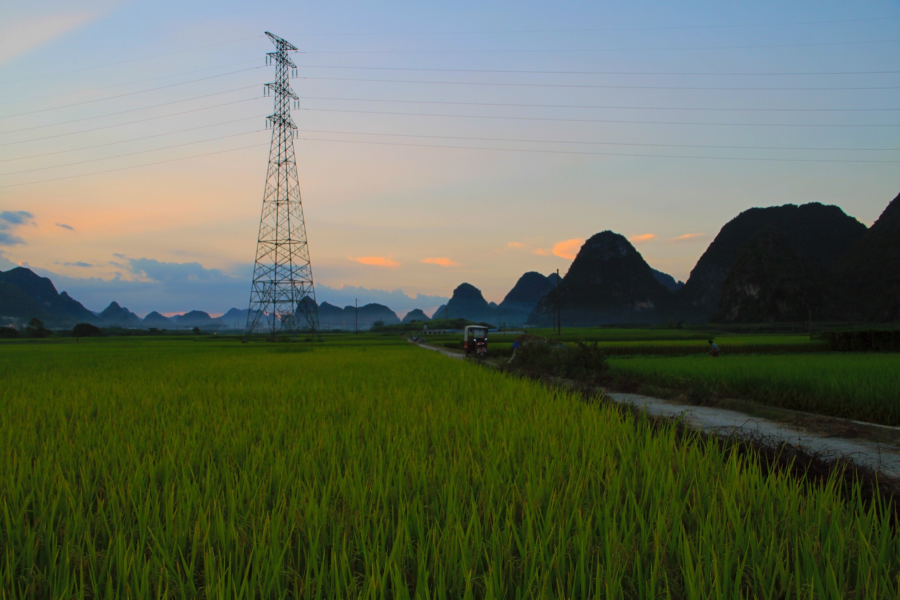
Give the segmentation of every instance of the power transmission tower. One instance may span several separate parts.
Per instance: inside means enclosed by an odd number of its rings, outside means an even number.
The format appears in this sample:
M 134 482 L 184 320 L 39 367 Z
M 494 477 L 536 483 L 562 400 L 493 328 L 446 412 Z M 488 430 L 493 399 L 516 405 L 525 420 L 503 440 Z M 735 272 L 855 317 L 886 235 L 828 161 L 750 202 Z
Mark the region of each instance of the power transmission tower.
M 276 81 L 265 85 L 266 95 L 274 95 L 274 113 L 267 118 L 267 126 L 273 129 L 265 190 L 263 200 L 247 324 L 247 335 L 258 329 L 270 331 L 273 336 L 280 331 L 293 332 L 304 329 L 319 333 L 319 320 L 300 192 L 293 141 L 297 128 L 290 115 L 290 100 L 299 100 L 289 85 L 290 75 L 296 76 L 297 68 L 288 53 L 297 51 L 296 47 L 282 38 L 265 32 L 277 50 L 267 53 L 267 64 L 275 64 Z

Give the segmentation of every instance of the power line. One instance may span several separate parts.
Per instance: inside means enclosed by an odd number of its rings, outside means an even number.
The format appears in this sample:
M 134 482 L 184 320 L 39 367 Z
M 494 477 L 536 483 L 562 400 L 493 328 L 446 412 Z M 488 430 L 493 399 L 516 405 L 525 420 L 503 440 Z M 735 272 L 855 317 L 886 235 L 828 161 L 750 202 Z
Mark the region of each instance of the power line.
M 365 32 L 343 33 L 324 33 L 314 32 L 297 34 L 296 37 L 364 36 L 438 35 L 497 34 L 527 34 L 550 33 L 587 33 L 621 31 L 689 30 L 698 29 L 724 29 L 747 28 L 801 26 L 894 20 L 900 19 L 900 16 L 885 16 L 881 17 L 841 20 L 831 20 L 777 23 L 725 25 L 666 26 L 643 27 L 595 28 L 549 30 L 486 30 L 413 32 Z
M 357 135 L 416 138 L 501 142 L 541 143 L 616 146 L 660 147 L 683 148 L 762 150 L 783 150 L 844 151 L 900 151 L 900 147 L 892 148 L 847 148 L 825 147 L 790 147 L 756 146 L 716 145 L 681 144 L 614 142 L 604 142 L 540 139 L 502 138 L 428 135 L 380 133 L 321 130 L 297 130 L 304 133 Z
M 158 104 L 99 115 L 44 125 L 0 132 L 1 135 L 51 127 L 92 120 L 129 113 L 186 102 L 248 89 L 257 88 L 259 85 L 252 85 L 195 97 Z
M 314 100 L 393 103 L 452 105 L 506 107 L 541 108 L 609 109 L 614 110 L 657 110 L 690 111 L 771 112 L 892 112 L 900 111 L 900 108 L 862 108 L 858 109 L 842 108 L 837 109 L 821 108 L 732 108 L 725 107 L 721 108 L 667 107 L 584 105 L 538 104 L 506 103 L 490 103 L 447 101 L 373 99 L 337 97 L 300 96 L 299 99 Z
M 165 147 L 139 151 L 107 157 L 85 160 L 66 164 L 49 166 L 4 173 L 0 173 L 0 177 L 66 167 L 108 160 L 112 160 L 130 156 L 132 156 L 193 145 L 248 135 L 254 133 L 258 133 L 264 130 L 256 130 L 254 131 L 234 134 L 203 140 L 173 145 Z
M 385 67 L 359 66 L 311 65 L 299 65 L 303 68 L 340 69 L 355 70 L 378 70 L 428 72 L 458 72 L 495 74 L 499 73 L 518 74 L 586 75 L 597 75 L 612 76 L 621 75 L 662 76 L 805 76 L 820 76 L 894 74 L 900 73 L 898 70 L 867 71 L 800 72 L 650 72 L 628 71 L 577 71 L 477 69 L 429 68 Z
M 270 145 L 267 143 L 262 144 L 256 144 L 232 149 L 217 151 L 184 157 L 125 167 L 75 175 L 13 184 L 1 185 L 0 189 L 43 183 L 58 181 L 114 172 L 164 164 L 208 156 L 238 151 L 246 149 L 255 148 Z
M 560 122 L 595 123 L 640 124 L 667 125 L 683 125 L 765 127 L 846 127 L 850 128 L 887 127 L 900 127 L 900 124 L 808 124 L 790 123 L 778 124 L 756 123 L 733 123 L 662 121 L 611 120 L 607 119 L 575 119 L 536 117 L 495 116 L 422 113 L 416 113 L 385 111 L 372 111 L 341 109 L 300 108 L 306 111 L 390 115 L 459 118 L 492 119 L 505 120 L 522 120 Z
M 725 157 L 680 155 L 658 155 L 619 153 L 550 150 L 532 149 L 500 148 L 463 146 L 455 146 L 368 141 L 313 138 L 299 138 L 308 141 L 316 141 L 363 144 L 399 146 L 454 149 L 500 151 L 535 153 L 560 154 L 598 156 L 610 156 L 648 158 L 718 160 L 749 161 L 788 162 L 861 163 L 879 163 L 900 164 L 900 160 L 864 160 L 842 159 L 807 159 L 773 158 Z
M 254 119 L 262 119 L 265 115 L 250 117 L 179 130 L 117 141 L 65 150 L 24 156 L 0 160 L 0 163 L 19 161 L 81 151 L 129 143 L 133 142 L 179 134 L 202 129 L 241 122 Z
M 257 63 L 257 60 L 244 61 L 202 69 L 161 76 L 106 86 L 97 87 L 49 95 L 33 97 L 24 99 L 0 102 L 0 106 L 10 104 L 36 101 L 64 96 L 87 93 L 92 92 L 132 85 L 187 75 L 205 72 L 218 69 L 240 66 L 252 63 Z
M 2 147 L 52 139 L 107 129 L 120 127 L 135 124 L 197 112 L 209 110 L 215 108 L 234 105 L 259 99 L 259 96 L 254 98 L 244 99 L 211 106 L 198 108 L 171 114 L 145 118 L 127 122 L 104 126 L 83 130 L 30 139 L 4 143 L 0 145 Z
M 132 92 L 69 104 L 10 115 L 0 116 L 0 120 L 24 116 L 86 105 L 109 100 L 127 97 L 155 91 L 177 87 L 218 78 L 230 75 L 252 71 L 264 68 L 261 66 L 238 70 L 196 79 Z
M 335 51 L 325 51 L 305 50 L 304 54 L 497 54 L 520 53 L 550 54 L 567 53 L 586 53 L 642 51 L 714 50 L 743 49 L 769 49 L 803 47 L 815 47 L 896 43 L 899 39 L 889 39 L 885 40 L 878 40 L 789 44 L 730 46 L 692 46 L 648 48 L 581 49 L 557 50 L 548 49 L 532 50 L 391 50 Z
M 137 62 L 176 55 L 219 46 L 253 39 L 257 39 L 265 37 L 264 35 L 254 35 L 215 43 L 172 52 L 121 61 L 77 69 L 64 71 L 51 74 L 44 74 L 40 76 L 8 81 L 7 84 L 12 83 L 17 83 L 52 77 L 56 77 L 69 74 L 82 72 Z
M 323 77 L 314 77 L 302 76 L 304 80 L 391 83 L 480 86 L 499 87 L 583 88 L 590 89 L 633 89 L 656 90 L 686 90 L 701 91 L 705 90 L 730 91 L 819 91 L 888 90 L 900 89 L 900 86 L 869 86 L 857 87 L 853 86 L 825 87 L 722 87 L 700 86 L 650 86 L 628 85 L 592 84 L 532 83 L 484 82 L 423 81 L 419 80 L 347 78 Z

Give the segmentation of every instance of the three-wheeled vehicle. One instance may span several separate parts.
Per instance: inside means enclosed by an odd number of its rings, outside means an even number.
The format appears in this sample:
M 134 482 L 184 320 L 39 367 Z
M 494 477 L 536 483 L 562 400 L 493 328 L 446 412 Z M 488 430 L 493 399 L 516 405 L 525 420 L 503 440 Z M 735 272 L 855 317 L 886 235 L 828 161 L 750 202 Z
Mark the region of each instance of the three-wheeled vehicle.
M 477 357 L 482 358 L 487 355 L 488 328 L 483 326 L 466 326 L 464 330 L 464 335 L 463 346 L 467 357 L 473 354 Z

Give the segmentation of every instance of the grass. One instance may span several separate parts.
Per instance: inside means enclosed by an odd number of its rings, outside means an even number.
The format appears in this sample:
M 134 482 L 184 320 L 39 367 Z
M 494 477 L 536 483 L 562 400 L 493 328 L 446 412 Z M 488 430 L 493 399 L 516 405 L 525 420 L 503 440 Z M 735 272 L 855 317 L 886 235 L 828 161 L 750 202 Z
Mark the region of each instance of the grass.
M 800 481 L 781 471 L 767 473 L 755 457 L 724 452 L 715 442 L 680 437 L 673 425 L 656 426 L 612 408 L 420 350 L 404 342 L 351 346 L 203 341 L 117 340 L 0 346 L 0 598 L 348 598 L 580 598 L 649 597 L 692 598 L 895 598 L 900 592 L 900 538 L 884 505 L 864 503 L 859 486 L 843 487 L 836 477 L 821 485 Z
M 815 355 L 741 356 L 723 355 L 716 359 L 706 356 L 614 358 L 609 361 L 613 373 L 626 374 L 655 384 L 689 391 L 697 395 L 744 398 L 780 407 L 894 426 L 900 425 L 900 379 L 897 375 L 900 364 L 900 354 L 852 354 L 824 353 Z
M 800 353 L 825 352 L 830 349 L 824 341 L 811 341 L 808 335 L 722 335 L 713 338 L 725 354 L 786 353 Z M 700 339 L 671 339 L 651 340 L 641 339 L 646 332 L 639 330 L 635 340 L 621 341 L 602 340 L 596 341 L 608 356 L 708 354 L 707 336 Z M 509 357 L 512 353 L 512 340 L 518 336 L 506 335 L 498 332 L 489 335 L 489 354 L 496 357 Z M 462 335 L 428 336 L 427 341 L 431 343 L 437 343 L 449 349 L 460 350 Z M 575 346 L 574 342 L 564 335 L 566 345 Z M 587 332 L 584 339 L 590 341 L 593 337 Z

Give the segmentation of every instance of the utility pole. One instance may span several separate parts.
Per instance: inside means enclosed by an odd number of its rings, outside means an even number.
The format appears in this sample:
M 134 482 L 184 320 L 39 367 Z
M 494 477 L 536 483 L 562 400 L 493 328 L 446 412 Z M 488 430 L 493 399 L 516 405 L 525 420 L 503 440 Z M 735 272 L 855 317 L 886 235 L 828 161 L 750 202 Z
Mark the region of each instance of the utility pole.
M 356 298 L 355 301 L 355 333 L 358 333 L 358 298 Z
M 557 330 L 558 336 L 561 336 L 561 320 L 560 297 L 560 280 L 559 269 L 557 269 L 557 287 L 556 291 L 557 307 Z
M 271 127 L 272 134 L 251 291 L 247 324 L 247 335 L 253 333 L 262 319 L 271 319 L 269 328 L 273 337 L 280 331 L 296 332 L 301 329 L 309 329 L 321 338 L 318 313 L 293 143 L 297 129 L 290 115 L 290 100 L 299 101 L 290 86 L 289 79 L 297 76 L 297 67 L 288 54 L 298 50 L 294 45 L 266 31 L 268 37 L 275 47 L 275 51 L 267 53 L 267 64 L 275 64 L 276 81 L 265 85 L 265 93 L 274 95 L 274 113 L 266 119 L 267 128 Z

